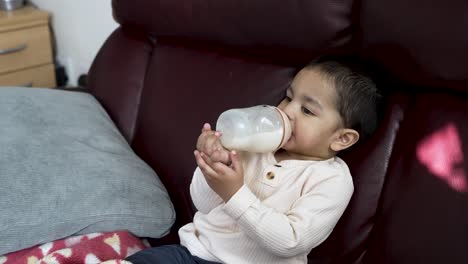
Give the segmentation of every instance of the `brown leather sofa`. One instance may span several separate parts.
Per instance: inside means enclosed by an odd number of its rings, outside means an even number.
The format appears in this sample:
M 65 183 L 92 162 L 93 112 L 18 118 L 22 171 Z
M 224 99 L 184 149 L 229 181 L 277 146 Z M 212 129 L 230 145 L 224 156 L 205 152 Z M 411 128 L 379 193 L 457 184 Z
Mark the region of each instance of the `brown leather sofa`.
M 308 256 L 311 263 L 468 263 L 468 101 L 468 1 L 404 0 L 321 1 L 299 0 L 239 0 L 235 1 L 221 0 L 112 0 L 114 17 L 121 25 L 108 39 L 97 56 L 89 73 L 89 88 L 107 110 L 137 154 L 153 167 L 167 188 L 177 212 L 177 220 L 170 235 L 160 240 L 153 240 L 154 244 L 177 243 L 177 229 L 191 220 L 194 212 L 188 190 L 195 164 L 192 153 L 203 122 L 214 124 L 219 114 L 228 108 L 279 103 L 295 70 L 319 55 L 330 53 L 353 56 L 359 59 L 376 81 L 384 96 L 380 126 L 373 137 L 342 156 L 349 163 L 355 182 L 355 192 L 348 208 L 330 237 Z

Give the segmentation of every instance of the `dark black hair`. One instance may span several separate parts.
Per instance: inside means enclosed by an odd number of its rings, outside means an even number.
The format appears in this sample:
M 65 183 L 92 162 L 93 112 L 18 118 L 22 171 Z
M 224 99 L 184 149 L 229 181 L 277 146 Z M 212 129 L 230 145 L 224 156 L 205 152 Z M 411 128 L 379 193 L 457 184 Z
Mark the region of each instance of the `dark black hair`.
M 306 69 L 316 69 L 331 81 L 336 90 L 337 97 L 336 104 L 338 111 L 342 118 L 345 127 L 353 129 L 359 133 L 361 138 L 366 138 L 376 129 L 378 116 L 377 111 L 378 106 L 381 96 L 374 82 L 364 73 L 363 69 L 359 64 L 352 60 L 343 58 L 341 59 L 334 57 L 321 57 L 307 64 Z

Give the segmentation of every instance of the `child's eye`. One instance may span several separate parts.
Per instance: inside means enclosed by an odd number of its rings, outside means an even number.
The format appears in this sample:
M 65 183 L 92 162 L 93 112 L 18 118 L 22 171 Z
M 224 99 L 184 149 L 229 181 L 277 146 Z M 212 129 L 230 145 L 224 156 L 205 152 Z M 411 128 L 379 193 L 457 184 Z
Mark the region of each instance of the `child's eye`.
M 303 113 L 307 115 L 314 115 L 314 113 L 307 109 L 308 108 L 302 107 L 301 108 Z

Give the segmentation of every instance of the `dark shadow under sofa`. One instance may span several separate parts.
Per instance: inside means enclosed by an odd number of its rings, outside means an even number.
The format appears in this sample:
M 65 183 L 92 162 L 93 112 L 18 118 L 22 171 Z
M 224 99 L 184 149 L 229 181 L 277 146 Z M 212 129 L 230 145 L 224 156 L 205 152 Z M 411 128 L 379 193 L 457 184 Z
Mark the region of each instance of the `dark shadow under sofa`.
M 181 1 L 143 0 L 112 0 L 114 17 L 121 26 L 112 33 L 98 54 L 89 73 L 89 89 L 108 112 L 136 153 L 154 169 L 166 187 L 176 210 L 177 218 L 170 234 L 162 239 L 152 241 L 153 245 L 178 243 L 177 229 L 192 219 L 194 210 L 189 193 L 189 185 L 196 164 L 192 153 L 203 122 L 214 124 L 219 114 L 229 108 L 278 103 L 284 95 L 285 89 L 296 70 L 317 56 L 330 53 L 357 57 L 375 79 L 384 96 L 380 126 L 372 138 L 342 156 L 350 166 L 355 181 L 355 192 L 349 206 L 330 237 L 309 255 L 310 263 L 468 263 L 468 111 L 468 28 L 468 1 L 374 0 L 352 1 L 258 0 L 218 1 L 196 0 Z

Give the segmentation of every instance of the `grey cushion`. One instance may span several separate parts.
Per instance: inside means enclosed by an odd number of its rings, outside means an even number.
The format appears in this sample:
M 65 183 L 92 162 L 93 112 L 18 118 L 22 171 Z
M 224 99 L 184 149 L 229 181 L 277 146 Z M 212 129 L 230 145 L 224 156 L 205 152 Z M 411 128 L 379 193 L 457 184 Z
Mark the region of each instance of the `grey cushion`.
M 175 212 L 166 190 L 153 170 L 136 156 L 104 110 L 92 95 L 83 93 L 34 88 L 0 88 L 0 255 L 66 237 L 71 235 L 118 230 L 128 230 L 137 236 L 146 237 L 161 237 L 168 232 L 175 219 Z

